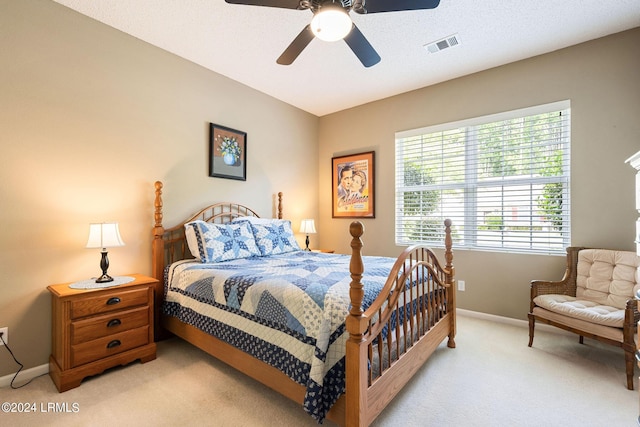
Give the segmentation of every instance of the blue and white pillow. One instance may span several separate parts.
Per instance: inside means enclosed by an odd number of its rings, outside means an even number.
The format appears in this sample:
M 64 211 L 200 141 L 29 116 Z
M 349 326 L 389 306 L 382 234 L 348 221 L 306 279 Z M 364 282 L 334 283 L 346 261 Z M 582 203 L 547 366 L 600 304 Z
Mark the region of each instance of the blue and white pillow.
M 278 219 L 270 218 L 264 218 L 253 216 L 240 216 L 235 218 L 230 222 L 234 223 L 246 221 L 252 224 L 268 225 L 282 220 Z
M 286 220 L 272 220 L 267 223 L 250 223 L 251 228 L 255 237 L 256 243 L 262 256 L 274 255 L 301 250 L 295 238 L 292 230 L 290 221 Z
M 198 220 L 185 224 L 185 226 L 188 235 L 192 229 L 195 239 L 188 239 L 190 250 L 194 256 L 204 263 L 218 262 L 261 255 L 260 251 L 256 245 L 254 235 L 250 226 L 247 222 L 227 224 L 215 224 Z

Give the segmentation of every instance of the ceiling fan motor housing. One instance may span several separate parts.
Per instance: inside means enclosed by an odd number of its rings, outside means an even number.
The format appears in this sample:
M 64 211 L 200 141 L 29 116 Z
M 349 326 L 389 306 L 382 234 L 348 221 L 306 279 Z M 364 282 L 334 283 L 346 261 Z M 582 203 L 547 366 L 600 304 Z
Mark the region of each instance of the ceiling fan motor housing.
M 333 2 L 324 2 L 314 14 L 311 24 L 311 29 L 315 36 L 322 40 L 331 42 L 341 40 L 351 31 L 353 24 L 348 14 L 348 10 L 345 10 L 341 3 Z

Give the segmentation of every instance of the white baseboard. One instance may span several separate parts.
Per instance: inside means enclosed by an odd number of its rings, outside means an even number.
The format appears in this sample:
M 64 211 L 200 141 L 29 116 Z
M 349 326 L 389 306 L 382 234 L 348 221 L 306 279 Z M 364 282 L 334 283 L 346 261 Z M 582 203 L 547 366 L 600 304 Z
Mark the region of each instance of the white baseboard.
M 45 374 L 49 372 L 49 364 L 44 364 L 32 368 L 20 371 L 18 376 L 15 381 L 14 386 L 19 386 L 32 379 Z M 14 373 L 0 378 L 0 388 L 9 387 L 11 382 L 15 375 Z
M 474 317 L 477 319 L 487 320 L 491 321 L 519 327 L 529 329 L 529 321 L 527 320 L 516 319 L 509 317 L 500 316 L 493 314 L 484 313 L 477 311 L 465 310 L 461 308 L 457 308 L 455 313 L 463 316 L 470 317 Z M 575 336 L 575 334 L 553 326 L 544 323 L 536 322 L 536 331 L 543 331 L 568 336 Z
M 488 320 L 500 323 L 509 324 L 516 326 L 526 326 L 528 329 L 528 322 L 524 320 L 516 319 L 485 313 L 468 310 L 457 308 L 456 313 L 463 316 L 477 318 L 481 319 Z
M 522 327 L 528 329 L 528 320 L 515 319 L 496 315 L 456 308 L 456 313 L 463 316 L 487 320 L 510 325 Z M 536 322 L 535 329 L 559 334 L 567 336 L 575 336 L 575 334 L 553 326 L 538 322 Z

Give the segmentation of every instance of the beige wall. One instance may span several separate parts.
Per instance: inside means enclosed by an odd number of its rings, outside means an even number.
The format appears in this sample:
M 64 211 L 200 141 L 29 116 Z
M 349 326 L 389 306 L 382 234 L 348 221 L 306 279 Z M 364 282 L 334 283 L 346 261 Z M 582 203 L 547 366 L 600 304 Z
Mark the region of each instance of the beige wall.
M 572 116 L 571 183 L 572 245 L 634 250 L 635 219 L 634 206 L 634 170 L 623 162 L 640 148 L 640 28 L 619 34 L 375 102 L 321 118 L 319 163 L 320 209 L 318 228 L 323 246 L 347 253 L 349 248 L 346 236 L 350 220 L 331 218 L 331 185 L 330 162 L 332 156 L 376 150 L 376 219 L 365 219 L 365 250 L 368 254 L 393 256 L 402 250 L 394 244 L 394 132 L 506 111 L 567 99 L 571 100 Z M 565 261 L 563 257 L 521 255 L 459 250 L 453 255 L 458 278 L 466 281 L 466 291 L 458 294 L 461 308 L 526 320 L 529 296 L 529 282 L 533 279 L 561 279 Z
M 318 118 L 83 16 L 53 2 L 42 0 L 0 0 L 0 181 L 0 290 L 0 327 L 9 326 L 10 347 L 27 369 L 47 362 L 50 351 L 50 300 L 46 285 L 83 279 L 99 274 L 99 250 L 85 249 L 89 222 L 117 220 L 126 246 L 109 251 L 110 274 L 151 273 L 150 256 L 154 180 L 164 180 L 165 224 L 171 225 L 212 201 L 234 200 L 255 207 L 262 216 L 273 216 L 273 194 L 284 191 L 285 213 L 294 222 L 317 215 L 317 152 Z M 246 182 L 208 177 L 208 126 L 209 121 L 248 132 L 248 166 Z M 0 347 L 0 377 L 16 371 L 18 367 Z

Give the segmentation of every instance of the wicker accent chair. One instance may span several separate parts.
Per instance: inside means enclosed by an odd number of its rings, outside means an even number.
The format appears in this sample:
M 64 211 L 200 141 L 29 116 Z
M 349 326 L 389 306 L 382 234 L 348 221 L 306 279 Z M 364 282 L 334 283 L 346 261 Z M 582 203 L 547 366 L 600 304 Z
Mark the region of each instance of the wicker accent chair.
M 567 268 L 561 281 L 532 280 L 531 285 L 531 297 L 529 317 L 529 347 L 533 345 L 535 321 L 551 325 L 578 334 L 581 345 L 586 337 L 619 347 L 624 350 L 626 366 L 627 388 L 633 390 L 633 381 L 636 344 L 637 323 L 640 319 L 635 298 L 636 291 L 640 288 L 638 284 L 638 268 L 640 264 L 640 257 L 634 252 L 568 247 L 567 252 Z

